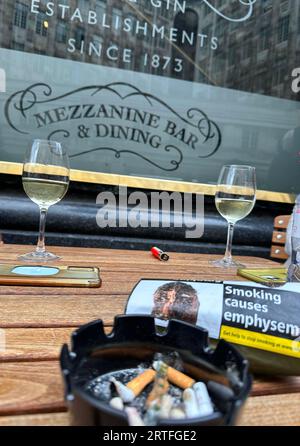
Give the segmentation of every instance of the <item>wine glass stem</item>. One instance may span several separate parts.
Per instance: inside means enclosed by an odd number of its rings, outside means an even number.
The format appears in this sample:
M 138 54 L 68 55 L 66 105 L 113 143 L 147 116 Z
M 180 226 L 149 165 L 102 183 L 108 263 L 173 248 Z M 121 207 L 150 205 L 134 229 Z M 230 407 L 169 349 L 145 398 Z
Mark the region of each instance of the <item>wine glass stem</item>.
M 40 217 L 39 232 L 39 236 L 36 251 L 39 252 L 45 252 L 45 229 L 47 213 L 48 209 L 44 208 L 40 208 Z
M 234 224 L 230 222 L 228 224 L 228 229 L 227 242 L 225 256 L 225 260 L 229 262 L 232 260 L 232 245 L 234 229 Z

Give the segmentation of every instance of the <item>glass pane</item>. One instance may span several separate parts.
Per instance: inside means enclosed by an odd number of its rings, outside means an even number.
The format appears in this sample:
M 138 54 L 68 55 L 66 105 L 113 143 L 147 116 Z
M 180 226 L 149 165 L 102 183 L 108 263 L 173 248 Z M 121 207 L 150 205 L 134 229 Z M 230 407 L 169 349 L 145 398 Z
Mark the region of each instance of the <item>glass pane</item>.
M 0 7 L 0 67 L 6 77 L 6 92 L 0 94 L 1 161 L 21 162 L 24 151 L 33 138 L 54 137 L 68 147 L 73 168 L 80 170 L 210 184 L 215 182 L 221 166 L 226 163 L 252 164 L 257 167 L 259 189 L 290 193 L 299 191 L 299 127 L 300 55 L 300 1 L 182 0 L 84 0 L 65 3 L 34 0 L 2 0 Z

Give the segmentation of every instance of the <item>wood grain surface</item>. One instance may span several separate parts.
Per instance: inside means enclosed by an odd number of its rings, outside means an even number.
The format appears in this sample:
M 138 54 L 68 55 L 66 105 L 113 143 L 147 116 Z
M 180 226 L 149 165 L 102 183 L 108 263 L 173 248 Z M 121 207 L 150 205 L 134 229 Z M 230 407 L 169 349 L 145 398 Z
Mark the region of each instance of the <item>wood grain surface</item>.
M 278 426 L 279 423 L 282 426 L 300 426 L 300 394 L 287 395 L 280 395 L 280 404 L 278 404 L 278 396 L 269 396 L 253 397 L 249 398 L 245 406 L 241 417 L 238 424 L 240 426 Z M 0 426 L 67 426 L 71 423 L 67 412 L 53 413 L 23 415 L 15 416 L 4 416 L 0 417 Z
M 234 272 L 212 268 L 208 261 L 216 257 L 209 255 L 171 253 L 170 262 L 160 262 L 151 256 L 150 252 L 133 251 L 53 247 L 52 250 L 62 256 L 61 264 L 73 265 L 100 266 L 103 285 L 98 289 L 6 286 L 0 286 L 0 333 L 5 342 L 5 348 L 0 349 L 0 426 L 25 425 L 69 425 L 69 420 L 64 401 L 61 377 L 58 362 L 58 356 L 62 344 L 69 342 L 71 332 L 81 324 L 100 318 L 104 320 L 107 332 L 110 330 L 115 315 L 123 312 L 127 297 L 134 285 L 142 278 L 171 279 L 191 279 L 238 280 Z M 240 422 L 241 425 L 300 425 L 300 377 L 268 379 L 257 378 Z M 0 263 L 18 264 L 17 256 L 32 249 L 28 246 L 2 245 L 0 251 Z M 238 258 L 248 266 L 265 267 L 274 263 L 265 259 Z
M 296 393 L 294 394 L 283 394 L 278 397 L 278 395 L 272 395 L 249 398 L 245 406 L 239 425 L 244 426 L 300 426 L 300 393 Z

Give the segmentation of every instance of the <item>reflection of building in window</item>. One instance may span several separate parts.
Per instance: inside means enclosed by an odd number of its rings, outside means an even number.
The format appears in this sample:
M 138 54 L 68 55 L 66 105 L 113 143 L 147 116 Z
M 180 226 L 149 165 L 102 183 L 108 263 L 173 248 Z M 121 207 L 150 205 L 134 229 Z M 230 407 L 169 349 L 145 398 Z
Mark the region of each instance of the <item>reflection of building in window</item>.
M 297 99 L 291 89 L 291 74 L 293 69 L 300 65 L 300 1 L 274 0 L 264 0 L 256 1 L 252 17 L 244 22 L 230 22 L 212 11 L 202 0 L 186 0 L 186 14 L 173 10 L 173 3 L 162 0 L 162 8 L 154 8 L 149 0 L 130 1 L 116 0 L 71 0 L 56 3 L 57 7 L 53 16 L 46 16 L 45 1 L 39 1 L 40 15 L 34 14 L 30 10 L 31 0 L 1 0 L 1 9 L 5 14 L 0 14 L 0 47 L 35 53 L 109 66 L 115 66 L 155 74 L 214 85 L 251 91 L 283 97 Z M 235 18 L 240 17 L 245 8 L 238 0 L 217 0 L 212 3 L 225 15 Z M 115 62 L 106 57 L 105 52 L 112 41 L 118 46 L 120 58 L 124 49 L 131 49 L 134 59 L 129 63 Z M 97 48 L 102 43 L 102 58 L 88 51 L 89 46 L 93 41 Z M 94 11 L 98 20 L 97 24 L 87 24 L 88 10 Z M 175 72 L 174 57 L 183 59 L 183 72 Z M 83 21 L 69 19 L 77 8 L 81 9 Z M 60 3 L 68 4 L 64 19 L 58 15 Z M 159 28 L 164 27 L 165 33 L 152 36 L 152 29 L 154 24 Z M 68 51 L 70 44 L 69 39 L 75 39 L 76 51 Z M 170 39 L 170 31 L 173 27 L 178 38 L 175 42 Z M 136 32 L 138 22 L 141 29 L 146 23 L 148 32 Z M 125 32 L 124 27 L 125 18 L 131 26 Z M 281 70 L 285 74 L 272 73 L 279 70 L 283 59 Z M 49 25 L 48 30 L 44 25 L 45 19 Z M 156 67 L 157 57 L 161 63 Z M 186 31 L 185 41 L 181 40 Z M 167 64 L 167 58 L 171 58 L 171 62 Z
M 27 5 L 18 1 L 17 1 L 15 5 L 14 18 L 14 25 L 25 29 L 27 24 L 28 5 L 27 7 Z
M 92 45 L 93 43 L 94 49 L 94 51 L 92 57 L 93 61 L 97 61 L 98 64 L 101 60 L 102 53 L 103 47 L 103 39 L 101 36 L 95 35 L 94 34 Z
M 263 13 L 265 13 L 269 11 L 271 8 L 272 10 L 272 0 L 263 0 L 261 1 L 262 5 L 261 5 Z
M 47 16 L 44 14 L 38 14 L 36 18 L 36 26 L 35 30 L 37 34 L 39 34 L 43 36 L 47 36 L 48 25 Z
M 187 80 L 193 80 L 194 76 L 196 56 L 196 48 L 198 37 L 198 15 L 196 11 L 192 9 L 186 9 L 186 13 L 179 12 L 176 16 L 174 22 L 174 28 L 178 29 L 178 41 L 177 45 L 173 47 L 173 58 L 182 58 L 184 54 L 185 66 L 183 71 L 179 73 L 177 77 L 183 78 Z M 184 35 L 189 35 L 191 40 L 193 36 L 192 46 L 189 42 L 188 39 L 184 39 Z
M 265 70 L 258 73 L 256 78 L 255 81 L 255 86 L 254 91 L 257 93 L 264 93 L 265 91 L 265 86 L 267 82 L 266 80 L 267 78 L 266 74 L 266 70 Z
M 56 28 L 55 40 L 59 43 L 66 43 L 67 39 L 67 27 L 65 22 L 61 21 L 57 23 Z
M 289 31 L 290 17 L 288 16 L 286 16 L 279 19 L 278 30 L 278 43 L 280 43 L 288 40 L 289 35 Z
M 227 57 L 228 63 L 228 67 L 234 66 L 237 60 L 236 53 L 237 53 L 236 48 L 235 46 L 231 46 L 229 49 L 228 54 L 228 59 Z
M 265 26 L 267 27 L 263 27 L 260 31 L 260 35 L 259 44 L 258 46 L 260 51 L 262 51 L 267 50 L 270 46 L 271 31 L 270 26 Z
M 253 44 L 252 43 L 252 39 L 248 38 L 249 39 L 246 39 L 243 45 L 243 59 L 250 59 L 252 55 Z
M 85 38 L 85 31 L 83 27 L 78 27 L 75 31 L 75 36 L 74 34 L 75 41 L 75 45 L 76 49 L 81 49 L 82 42 L 84 42 Z
M 13 49 L 17 50 L 18 51 L 24 51 L 25 45 L 21 43 L 13 41 L 12 44 Z
M 113 8 L 112 11 L 112 21 L 114 29 L 114 32 L 119 33 L 120 33 L 120 29 L 122 25 L 122 12 L 121 10 L 117 8 Z
M 217 85 L 276 96 L 297 99 L 291 90 L 291 74 L 294 67 L 300 66 L 299 38 L 300 30 L 300 2 L 277 0 L 263 0 L 256 3 L 252 18 L 244 22 L 233 25 L 214 14 L 206 16 L 206 9 L 203 4 L 199 9 L 199 29 L 210 27 L 211 33 L 218 37 L 218 48 L 214 51 L 210 50 L 206 53 L 202 52 L 198 60 L 205 72 L 209 74 L 207 78 Z M 240 13 L 237 8 L 240 2 L 229 0 L 222 10 L 232 17 L 237 17 Z M 284 59 L 284 63 L 279 67 L 278 59 Z M 196 73 L 196 79 L 201 82 L 201 76 Z M 273 74 L 274 69 L 277 73 Z
M 127 16 L 130 21 L 132 24 L 131 33 L 130 31 L 131 36 L 135 36 L 135 32 L 136 16 L 134 14 L 130 13 Z
M 205 17 L 211 13 L 212 11 L 210 7 L 206 4 L 204 4 L 203 7 L 203 13 L 204 17 Z
M 96 10 L 97 16 L 102 17 L 103 15 L 106 11 L 106 0 L 96 0 Z
M 37 54 L 42 55 L 46 55 L 46 51 L 42 49 L 38 49 L 36 52 Z
M 281 0 L 280 7 L 280 13 L 285 13 L 289 11 L 290 0 Z
M 272 81 L 273 86 L 278 86 L 284 83 L 286 74 L 286 69 L 284 61 L 283 63 L 278 64 L 275 68 L 273 72 L 273 83 Z
M 134 70 L 135 66 L 135 59 L 134 54 L 133 52 L 131 59 L 129 60 L 131 61 L 126 64 L 126 68 L 129 69 Z
M 214 31 L 215 35 L 219 38 L 223 38 L 228 28 L 228 22 L 221 17 L 218 17 L 216 23 Z

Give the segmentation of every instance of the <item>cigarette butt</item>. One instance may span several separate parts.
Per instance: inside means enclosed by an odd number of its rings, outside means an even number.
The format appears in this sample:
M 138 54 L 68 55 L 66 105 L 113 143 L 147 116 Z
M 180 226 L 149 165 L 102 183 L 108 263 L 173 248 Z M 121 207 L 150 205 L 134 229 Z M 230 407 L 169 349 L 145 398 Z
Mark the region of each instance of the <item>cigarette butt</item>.
M 127 407 L 126 406 L 125 411 L 127 414 L 129 425 L 130 426 L 145 426 L 145 425 L 140 415 L 135 407 Z
M 196 381 L 183 373 L 178 371 L 172 367 L 168 367 L 167 376 L 169 381 L 173 384 L 183 389 L 186 389 L 192 386 L 195 382 Z
M 144 388 L 154 380 L 156 373 L 153 369 L 148 369 L 125 385 L 134 392 L 133 393 L 137 396 L 142 392 Z
M 160 400 L 160 398 L 168 392 L 169 388 L 169 384 L 167 380 L 167 379 L 162 378 L 158 378 L 146 401 L 146 407 L 150 407 L 153 402 Z
M 122 383 L 117 380 L 113 377 L 112 376 L 111 381 L 115 386 L 117 392 L 123 402 L 128 403 L 133 401 L 135 397 L 134 392 Z
M 182 389 L 186 389 L 193 386 L 194 385 L 196 381 L 188 376 L 172 367 L 168 366 L 167 373 L 167 377 L 170 382 L 175 385 L 181 388 Z M 158 361 L 154 361 L 153 366 L 155 370 L 158 366 Z
M 124 408 L 123 400 L 119 397 L 115 397 L 110 400 L 109 405 L 114 408 L 119 410 L 123 410 Z

